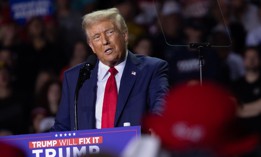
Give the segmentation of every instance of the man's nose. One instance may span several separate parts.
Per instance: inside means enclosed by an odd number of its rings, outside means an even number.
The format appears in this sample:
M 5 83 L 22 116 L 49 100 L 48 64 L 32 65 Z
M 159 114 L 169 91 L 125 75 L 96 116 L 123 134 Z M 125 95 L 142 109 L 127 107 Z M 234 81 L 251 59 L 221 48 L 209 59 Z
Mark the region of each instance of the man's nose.
M 109 44 L 109 40 L 107 36 L 105 35 L 107 34 L 103 34 L 102 37 L 102 44 L 105 45 Z

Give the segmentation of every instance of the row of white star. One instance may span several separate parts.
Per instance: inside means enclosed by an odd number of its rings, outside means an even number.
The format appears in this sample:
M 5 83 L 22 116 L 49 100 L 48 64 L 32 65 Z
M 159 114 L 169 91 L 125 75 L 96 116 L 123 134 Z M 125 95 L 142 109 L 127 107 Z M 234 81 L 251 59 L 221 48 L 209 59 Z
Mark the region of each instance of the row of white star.
M 76 133 L 61 133 L 59 134 L 55 134 L 55 137 L 65 137 L 70 136 L 68 137 L 75 136 L 76 136 Z

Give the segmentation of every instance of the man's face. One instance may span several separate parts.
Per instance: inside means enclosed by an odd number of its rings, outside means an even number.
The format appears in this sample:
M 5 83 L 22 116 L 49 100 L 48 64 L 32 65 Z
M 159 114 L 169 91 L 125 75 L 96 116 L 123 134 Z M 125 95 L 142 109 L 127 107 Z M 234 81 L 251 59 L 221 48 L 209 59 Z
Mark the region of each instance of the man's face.
M 112 21 L 108 20 L 103 20 L 105 21 L 98 22 L 91 26 L 86 30 L 88 38 L 88 43 L 101 62 L 106 65 L 110 66 L 110 67 L 118 64 L 124 60 L 126 53 L 126 45 L 128 40 L 128 36 L 127 32 L 121 32 L 119 29 Z
M 259 58 L 258 53 L 256 50 L 250 49 L 245 53 L 244 62 L 246 70 L 258 70 L 259 68 L 260 62 Z

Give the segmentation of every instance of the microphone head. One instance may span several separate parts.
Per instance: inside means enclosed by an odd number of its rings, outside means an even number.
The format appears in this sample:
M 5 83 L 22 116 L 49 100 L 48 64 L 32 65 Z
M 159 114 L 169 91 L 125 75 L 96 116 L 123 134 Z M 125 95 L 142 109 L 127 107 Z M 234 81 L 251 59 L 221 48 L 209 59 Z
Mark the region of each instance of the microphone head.
M 85 80 L 89 79 L 90 77 L 91 71 L 94 67 L 97 61 L 97 59 L 96 55 L 93 54 L 89 56 L 86 61 L 80 69 L 79 74 L 77 87 L 78 89 L 81 88 L 81 87 Z
M 93 54 L 89 56 L 86 61 L 85 66 L 89 69 L 87 70 L 92 70 L 95 65 L 97 61 L 97 56 L 94 54 Z

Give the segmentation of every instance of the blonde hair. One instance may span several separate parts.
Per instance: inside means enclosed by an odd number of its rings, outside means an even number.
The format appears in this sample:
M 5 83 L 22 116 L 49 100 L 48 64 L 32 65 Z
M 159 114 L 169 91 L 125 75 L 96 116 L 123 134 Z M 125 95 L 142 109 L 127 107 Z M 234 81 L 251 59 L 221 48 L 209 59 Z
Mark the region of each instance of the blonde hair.
M 111 9 L 106 9 L 92 12 L 83 16 L 82 27 L 83 29 L 87 31 L 88 28 L 98 22 L 105 20 L 110 20 L 115 23 L 115 24 L 122 33 L 127 33 L 128 31 L 128 29 L 124 19 L 117 8 L 109 8 Z

